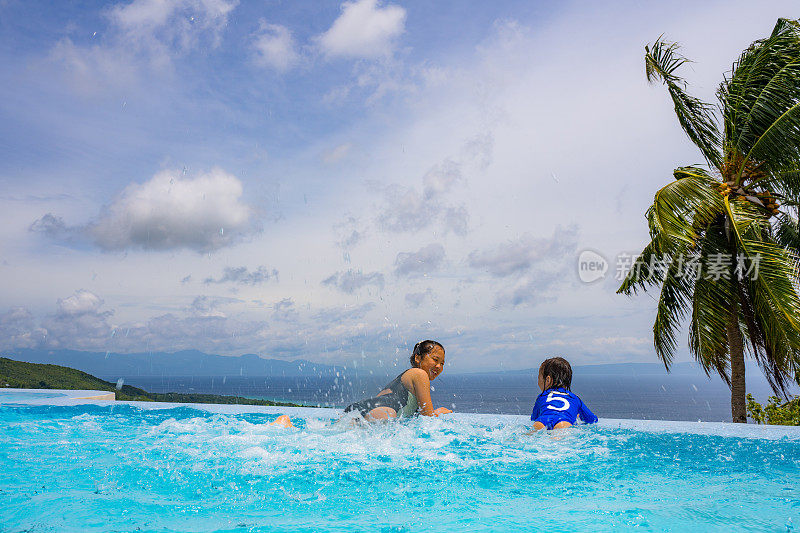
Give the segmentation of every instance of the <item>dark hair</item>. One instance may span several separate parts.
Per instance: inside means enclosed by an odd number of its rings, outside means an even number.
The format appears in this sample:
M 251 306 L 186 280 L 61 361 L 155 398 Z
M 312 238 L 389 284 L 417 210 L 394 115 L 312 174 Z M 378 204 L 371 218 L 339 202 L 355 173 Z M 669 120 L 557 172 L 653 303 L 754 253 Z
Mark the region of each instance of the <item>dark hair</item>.
M 422 357 L 423 356 L 432 353 L 436 347 L 440 348 L 443 352 L 445 351 L 443 346 L 439 342 L 431 340 L 425 340 L 416 344 L 413 349 L 412 354 L 410 357 L 411 367 L 418 367 L 419 363 L 414 359 L 418 356 Z
M 539 371 L 545 381 L 548 376 L 553 380 L 550 388 L 563 388 L 569 390 L 571 385 L 572 375 L 572 370 L 568 361 L 561 357 L 553 357 L 545 360 L 541 365 Z

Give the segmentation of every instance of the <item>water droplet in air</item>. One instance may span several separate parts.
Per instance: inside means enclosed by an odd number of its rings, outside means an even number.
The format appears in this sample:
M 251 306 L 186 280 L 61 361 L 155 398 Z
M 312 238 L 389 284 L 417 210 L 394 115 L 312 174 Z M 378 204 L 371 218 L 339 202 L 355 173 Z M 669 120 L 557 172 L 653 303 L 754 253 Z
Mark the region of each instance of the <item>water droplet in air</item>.
M 124 382 L 124 378 L 119 378 L 117 381 L 116 386 L 116 390 L 121 390 L 123 386 Z

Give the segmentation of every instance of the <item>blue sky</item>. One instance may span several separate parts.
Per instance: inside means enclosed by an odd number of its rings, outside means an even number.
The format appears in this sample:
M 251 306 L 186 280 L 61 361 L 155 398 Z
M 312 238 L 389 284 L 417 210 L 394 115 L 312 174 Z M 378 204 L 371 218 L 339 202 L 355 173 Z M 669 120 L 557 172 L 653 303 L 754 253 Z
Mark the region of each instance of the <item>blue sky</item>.
M 746 45 L 770 31 L 777 17 L 799 16 L 791 2 L 675 2 L 668 5 L 618 2 L 601 5 L 567 2 L 266 2 L 199 0 L 56 3 L 4 0 L 0 10 L 0 348 L 42 347 L 121 351 L 197 349 L 229 355 L 246 353 L 329 362 L 399 362 L 420 337 L 440 339 L 454 369 L 529 368 L 549 354 L 563 355 L 578 363 L 652 361 L 653 299 L 615 296 L 614 256 L 640 251 L 647 237 L 643 211 L 676 166 L 701 162 L 698 152 L 683 138 L 663 89 L 645 84 L 642 47 L 663 33 L 695 61 L 685 72 L 695 94 L 710 100 L 722 74 Z M 613 261 L 606 280 L 581 284 L 575 268 L 580 251 L 595 250 Z

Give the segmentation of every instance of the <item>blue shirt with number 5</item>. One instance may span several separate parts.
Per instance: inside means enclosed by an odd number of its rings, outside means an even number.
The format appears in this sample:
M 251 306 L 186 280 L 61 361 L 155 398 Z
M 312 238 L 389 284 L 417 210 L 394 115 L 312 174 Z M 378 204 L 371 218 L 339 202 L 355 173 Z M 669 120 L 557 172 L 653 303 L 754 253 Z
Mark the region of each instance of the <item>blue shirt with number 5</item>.
M 534 405 L 531 420 L 541 422 L 549 431 L 557 422 L 566 421 L 575 426 L 578 415 L 584 423 L 590 424 L 598 422 L 598 417 L 592 413 L 577 395 L 564 388 L 544 390 L 538 397 Z

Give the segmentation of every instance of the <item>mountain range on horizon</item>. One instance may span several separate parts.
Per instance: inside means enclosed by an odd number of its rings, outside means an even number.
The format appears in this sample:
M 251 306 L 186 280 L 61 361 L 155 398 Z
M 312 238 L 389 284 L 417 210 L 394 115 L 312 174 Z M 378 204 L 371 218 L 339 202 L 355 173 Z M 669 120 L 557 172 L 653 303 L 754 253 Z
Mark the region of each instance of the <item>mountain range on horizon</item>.
M 246 354 L 239 356 L 227 356 L 208 354 L 195 350 L 180 351 L 172 353 L 160 352 L 128 354 L 78 351 L 74 350 L 16 349 L 0 352 L 1 356 L 24 362 L 53 364 L 71 367 L 105 379 L 116 380 L 120 378 L 165 376 L 196 377 L 216 376 L 301 377 L 305 376 L 334 377 L 343 372 L 353 376 L 366 372 L 384 370 L 379 369 L 317 363 L 302 359 L 290 361 L 263 357 L 256 354 Z M 656 362 L 646 363 L 618 363 L 591 365 L 574 365 L 575 371 L 585 375 L 666 375 L 663 364 Z M 537 368 L 463 372 L 450 372 L 454 374 L 537 374 Z M 685 362 L 672 365 L 672 374 L 704 374 L 696 363 Z

